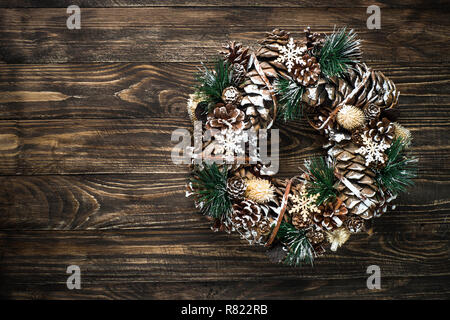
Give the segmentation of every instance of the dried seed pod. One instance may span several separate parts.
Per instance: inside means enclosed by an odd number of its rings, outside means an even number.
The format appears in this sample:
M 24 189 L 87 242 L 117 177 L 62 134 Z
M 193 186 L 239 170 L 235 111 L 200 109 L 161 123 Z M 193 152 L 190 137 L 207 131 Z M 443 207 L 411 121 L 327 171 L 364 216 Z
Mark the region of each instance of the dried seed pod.
M 337 122 L 344 128 L 350 131 L 362 126 L 365 124 L 365 118 L 364 114 L 362 110 L 354 106 L 350 105 L 344 105 L 339 111 L 337 115 Z

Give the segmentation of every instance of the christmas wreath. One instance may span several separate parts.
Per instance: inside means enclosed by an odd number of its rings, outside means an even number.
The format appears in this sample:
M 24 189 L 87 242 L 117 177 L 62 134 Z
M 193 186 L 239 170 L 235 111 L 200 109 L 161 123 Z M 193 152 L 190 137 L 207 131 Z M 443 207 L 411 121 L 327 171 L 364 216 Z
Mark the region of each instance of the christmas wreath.
M 197 84 L 187 106 L 191 120 L 201 126 L 202 131 L 212 131 L 209 137 L 201 140 L 201 163 L 193 161 L 187 196 L 193 196 L 197 208 L 213 222 L 213 230 L 236 231 L 251 244 L 264 245 L 271 248 L 271 257 L 294 266 L 309 263 L 329 249 L 334 251 L 348 240 L 352 233 L 371 232 L 371 219 L 386 212 L 397 195 L 411 185 L 416 173 L 415 160 L 408 152 L 411 141 L 410 131 L 396 122 L 399 93 L 394 83 L 379 71 L 373 70 L 361 61 L 360 41 L 353 30 L 336 29 L 329 35 L 313 33 L 307 28 L 303 39 L 294 39 L 289 32 L 277 29 L 267 33 L 255 51 L 233 41 L 225 45 L 214 63 L 203 65 L 196 77 Z M 249 148 L 242 148 L 241 142 L 251 140 L 247 132 L 261 132 L 272 127 L 274 121 L 287 121 L 304 117 L 314 129 L 327 138 L 324 156 L 305 161 L 298 176 L 286 180 L 278 179 L 258 157 L 249 155 Z M 254 162 L 238 162 L 238 158 Z

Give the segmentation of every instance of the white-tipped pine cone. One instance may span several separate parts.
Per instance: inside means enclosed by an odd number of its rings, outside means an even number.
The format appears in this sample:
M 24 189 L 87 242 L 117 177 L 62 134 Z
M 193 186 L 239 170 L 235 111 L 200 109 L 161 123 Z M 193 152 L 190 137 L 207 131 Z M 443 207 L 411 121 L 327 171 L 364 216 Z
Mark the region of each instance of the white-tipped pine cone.
M 271 220 L 269 216 L 269 207 L 265 205 L 262 205 L 250 200 L 244 200 L 233 204 L 233 211 L 228 218 L 226 223 L 231 227 L 231 231 L 237 231 L 243 239 L 247 240 L 251 244 L 263 244 L 270 230 Z

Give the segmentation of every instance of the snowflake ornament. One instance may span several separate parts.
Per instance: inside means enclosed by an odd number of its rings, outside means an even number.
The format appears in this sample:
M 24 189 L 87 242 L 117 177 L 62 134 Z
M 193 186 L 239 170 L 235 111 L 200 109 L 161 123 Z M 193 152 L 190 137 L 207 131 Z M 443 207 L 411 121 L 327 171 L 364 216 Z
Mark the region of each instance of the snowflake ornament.
M 226 129 L 224 132 L 219 133 L 214 136 L 217 143 L 214 149 L 214 153 L 223 155 L 223 159 L 228 163 L 233 163 L 235 159 L 235 155 L 244 155 L 245 151 L 245 144 L 248 140 L 248 136 L 247 133 L 241 130 Z
M 310 214 L 314 212 L 319 213 L 320 211 L 316 203 L 319 196 L 318 194 L 312 196 L 308 194 L 305 185 L 303 185 L 300 190 L 300 195 L 290 195 L 292 202 L 294 203 L 292 208 L 289 211 L 290 214 L 298 213 L 306 219 Z
M 363 146 L 356 150 L 355 152 L 360 154 L 364 156 L 366 161 L 364 165 L 369 166 L 370 163 L 378 163 L 376 162 L 385 163 L 384 155 L 384 151 L 388 149 L 390 146 L 383 141 L 379 142 L 374 142 L 371 138 L 364 134 L 361 135 L 362 138 Z
M 277 59 L 276 61 L 282 63 L 287 67 L 289 73 L 290 72 L 291 72 L 293 66 L 296 64 L 300 63 L 300 61 L 305 51 L 305 47 L 298 47 L 294 42 L 293 38 L 289 38 L 289 42 L 285 46 L 281 46 L 280 49 L 280 55 Z

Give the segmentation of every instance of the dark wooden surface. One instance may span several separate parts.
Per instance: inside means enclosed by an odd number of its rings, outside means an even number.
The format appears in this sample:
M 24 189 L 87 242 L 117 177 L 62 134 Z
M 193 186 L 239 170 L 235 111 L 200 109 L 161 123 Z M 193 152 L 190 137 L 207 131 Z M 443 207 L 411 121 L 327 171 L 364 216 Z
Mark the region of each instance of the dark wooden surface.
M 427 298 L 450 299 L 449 241 L 450 237 L 450 106 L 449 13 L 444 1 L 356 1 L 350 4 L 334 1 L 270 1 L 228 1 L 194 0 L 157 2 L 153 0 L 83 1 L 0 1 L 0 298 L 31 298 L 232 299 Z M 334 25 L 347 25 L 357 30 L 364 41 L 365 61 L 394 80 L 400 90 L 400 121 L 414 133 L 413 153 L 420 158 L 419 178 L 410 193 L 399 197 L 397 209 L 376 220 L 374 234 L 354 236 L 343 249 L 317 260 L 314 268 L 295 269 L 270 263 L 261 248 L 247 247 L 237 236 L 210 232 L 207 222 L 183 195 L 188 168 L 170 163 L 171 133 L 174 129 L 191 127 L 184 107 L 193 84 L 192 75 L 200 61 L 212 56 L 226 39 L 253 43 L 274 27 L 282 27 L 298 35 L 306 24 L 318 31 L 331 31 Z M 321 139 L 301 120 L 281 127 L 281 176 L 294 175 L 303 159 L 321 152 Z M 377 3 L 381 8 L 382 30 L 366 29 L 366 6 Z M 79 265 L 82 272 L 82 290 L 66 289 L 66 267 L 73 264 Z M 81 30 L 67 30 L 66 25 L 66 5 L 81 5 Z M 381 267 L 381 290 L 368 290 L 366 268 L 373 263 Z

